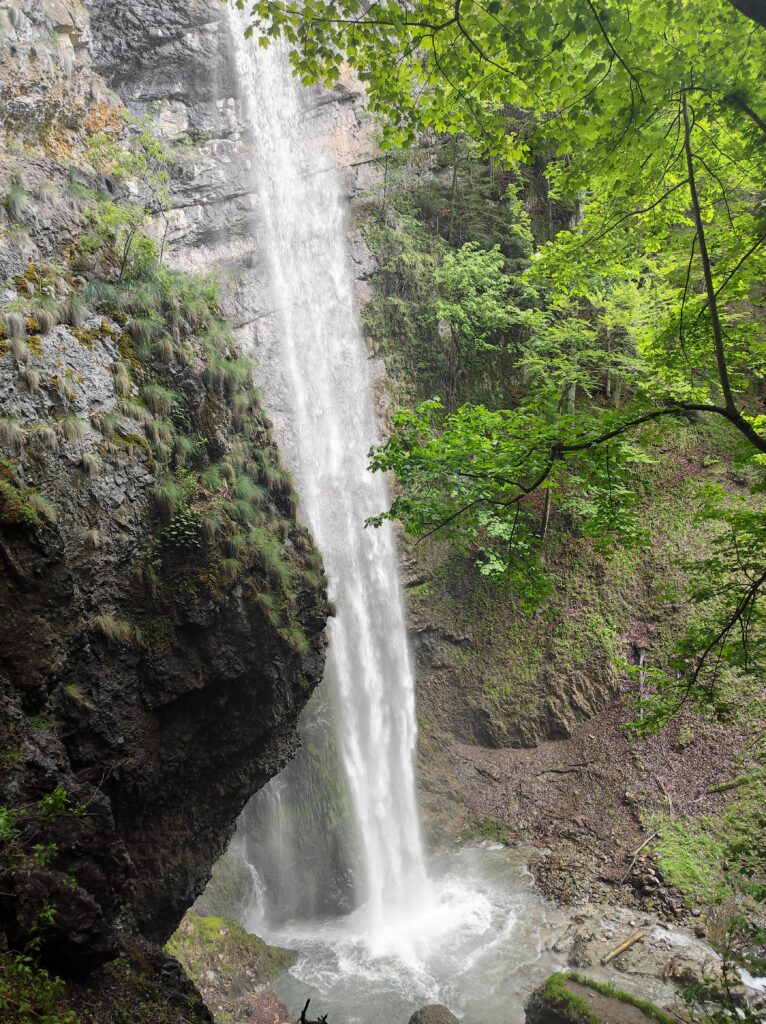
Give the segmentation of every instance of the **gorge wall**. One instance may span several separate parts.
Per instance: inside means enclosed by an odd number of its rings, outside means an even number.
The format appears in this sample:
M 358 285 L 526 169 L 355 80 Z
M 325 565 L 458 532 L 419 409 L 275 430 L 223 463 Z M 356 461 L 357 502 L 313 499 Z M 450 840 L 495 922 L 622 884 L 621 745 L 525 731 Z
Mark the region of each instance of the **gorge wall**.
M 248 797 L 281 769 L 295 749 L 297 717 L 322 675 L 328 607 L 320 557 L 295 517 L 295 499 L 259 403 L 213 290 L 185 270 L 248 266 L 254 257 L 237 232 L 250 216 L 251 198 L 236 178 L 238 129 L 227 92 L 218 8 L 212 17 L 203 5 L 94 5 L 90 12 L 76 0 L 19 1 L 0 10 L 2 122 L 0 263 L 4 325 L 0 339 L 0 637 L 2 860 L 0 923 L 4 943 L 16 950 L 38 936 L 46 962 L 70 976 L 81 975 L 137 943 L 164 943 L 203 886 Z M 119 148 L 124 138 L 122 104 L 112 85 L 154 116 L 170 138 L 181 127 L 189 140 L 173 168 L 170 257 L 162 268 L 143 241 L 120 261 L 110 238 L 129 215 L 129 188 L 93 168 L 88 142 L 98 135 Z M 223 301 L 237 326 L 254 314 Z

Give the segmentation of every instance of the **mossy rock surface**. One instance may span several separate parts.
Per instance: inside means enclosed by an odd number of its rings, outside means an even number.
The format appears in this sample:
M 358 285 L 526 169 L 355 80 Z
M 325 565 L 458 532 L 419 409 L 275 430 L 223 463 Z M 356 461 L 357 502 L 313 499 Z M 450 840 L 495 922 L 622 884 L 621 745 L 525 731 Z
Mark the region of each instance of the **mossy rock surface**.
M 210 1006 L 209 992 L 217 998 L 227 999 L 234 998 L 269 983 L 295 962 L 296 955 L 291 951 L 268 945 L 257 936 L 249 934 L 239 925 L 222 917 L 206 916 L 188 913 L 166 946 L 166 952 L 179 960 L 189 976 L 199 987 Z
M 577 974 L 555 973 L 532 993 L 526 1007 L 526 1024 L 673 1024 L 673 1018 L 649 1002 L 621 991 L 609 984 L 601 983 Z

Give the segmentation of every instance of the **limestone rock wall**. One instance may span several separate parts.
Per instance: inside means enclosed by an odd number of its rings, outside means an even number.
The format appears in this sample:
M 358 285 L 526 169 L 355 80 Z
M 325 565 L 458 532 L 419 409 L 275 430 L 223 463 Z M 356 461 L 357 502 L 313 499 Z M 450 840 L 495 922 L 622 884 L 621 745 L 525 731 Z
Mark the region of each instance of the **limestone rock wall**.
M 18 949 L 31 935 L 42 934 L 47 962 L 71 974 L 85 973 L 136 939 L 163 943 L 203 887 L 248 797 L 282 768 L 297 746 L 297 717 L 322 675 L 328 609 L 319 556 L 299 524 L 264 412 L 250 396 L 245 428 L 231 403 L 231 383 L 207 371 L 201 342 L 184 326 L 182 360 L 174 349 L 154 361 L 138 354 L 124 315 L 109 316 L 88 295 L 77 248 L 92 225 L 88 195 L 120 199 L 122 186 L 93 170 L 83 155 L 95 132 L 121 133 L 121 88 L 139 112 L 155 112 L 167 133 L 189 133 L 188 159 L 173 188 L 178 213 L 170 242 L 176 267 L 213 269 L 249 253 L 249 242 L 238 251 L 223 228 L 233 207 L 246 224 L 251 204 L 229 152 L 239 135 L 230 102 L 215 99 L 211 83 L 226 81 L 220 34 L 221 7 L 182 3 L 93 5 L 90 11 L 77 0 L 14 0 L 0 9 L 0 325 L 0 872 L 0 940 Z M 227 570 L 221 542 L 168 526 L 157 491 L 173 457 L 155 435 L 171 428 L 194 436 L 199 465 L 222 466 L 234 453 L 278 482 L 264 487 L 263 514 L 279 534 L 293 589 L 283 598 L 292 629 L 281 628 L 265 600 L 275 568 L 255 551 Z M 176 421 L 165 429 L 136 405 L 149 388 L 174 389 Z M 45 323 L 45 303 L 61 309 L 58 325 Z M 195 501 L 206 492 L 180 473 Z

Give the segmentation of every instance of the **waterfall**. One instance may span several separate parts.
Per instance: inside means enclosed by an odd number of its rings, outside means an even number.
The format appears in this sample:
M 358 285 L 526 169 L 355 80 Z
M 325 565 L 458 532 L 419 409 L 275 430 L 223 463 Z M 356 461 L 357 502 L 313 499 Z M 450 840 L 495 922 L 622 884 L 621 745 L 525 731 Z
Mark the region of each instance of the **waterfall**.
M 413 673 L 407 638 L 394 535 L 389 523 L 379 529 L 364 528 L 365 519 L 389 506 L 385 479 L 367 471 L 368 451 L 377 439 L 369 358 L 357 316 L 346 245 L 346 202 L 331 151 L 312 126 L 310 93 L 291 77 L 288 51 L 280 41 L 264 49 L 244 36 L 246 17 L 232 9 L 231 26 L 243 108 L 253 137 L 252 167 L 270 313 L 260 322 L 255 350 L 266 399 L 285 458 L 296 479 L 301 511 L 323 556 L 337 615 L 330 621 L 327 685 L 336 720 L 337 742 L 353 810 L 361 875 L 358 896 L 371 934 L 385 930 L 392 914 L 407 911 L 428 892 L 413 773 L 416 726 Z

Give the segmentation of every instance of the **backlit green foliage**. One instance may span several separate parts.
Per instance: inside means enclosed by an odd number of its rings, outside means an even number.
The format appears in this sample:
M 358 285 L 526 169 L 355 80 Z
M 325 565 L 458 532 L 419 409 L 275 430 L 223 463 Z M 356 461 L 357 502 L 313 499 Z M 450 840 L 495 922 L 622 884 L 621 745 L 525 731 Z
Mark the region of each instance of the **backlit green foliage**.
M 442 406 L 432 403 L 398 419 L 395 436 L 374 455 L 375 468 L 396 470 L 405 488 L 389 513 L 414 534 L 437 533 L 476 553 L 486 574 L 513 577 L 532 593 L 545 585 L 539 555 L 552 505 L 573 515 L 602 543 L 640 540 L 634 524 L 635 467 L 659 436 L 645 425 L 690 415 L 721 419 L 740 443 L 737 457 L 760 487 L 766 451 L 761 384 L 766 357 L 762 309 L 766 256 L 762 191 L 765 175 L 766 31 L 727 2 L 618 3 L 452 4 L 445 0 L 421 0 L 409 6 L 385 0 L 370 11 L 355 0 L 312 0 L 305 4 L 241 0 L 264 44 L 282 33 L 292 43 L 294 68 L 304 81 L 336 82 L 345 59 L 363 78 L 388 147 L 412 142 L 424 127 L 460 138 L 519 178 L 534 161 L 546 195 L 571 214 L 541 231 L 538 252 L 522 273 L 527 302 L 518 303 L 498 275 L 503 242 L 483 234 L 478 244 L 455 231 L 463 156 L 454 145 L 451 208 L 432 204 L 428 213 L 457 250 L 436 261 L 437 325 L 426 316 L 424 325 L 444 355 Z M 699 629 L 682 641 L 674 672 L 650 665 L 655 683 L 681 684 L 664 708 L 664 715 L 690 697 L 710 696 L 719 679 L 713 665 L 755 663 L 764 629 L 757 608 L 766 579 L 759 556 L 737 561 L 732 546 L 707 588 L 721 587 L 719 598 L 697 586 L 692 597 L 703 604 Z M 518 390 L 488 405 L 456 410 L 458 370 L 499 345 L 508 353 Z M 382 315 L 414 339 L 419 322 L 398 294 L 388 293 Z M 737 528 L 720 502 L 713 516 L 737 539 Z M 742 539 L 760 532 L 758 502 Z M 708 614 L 717 602 L 721 616 L 716 625 Z

